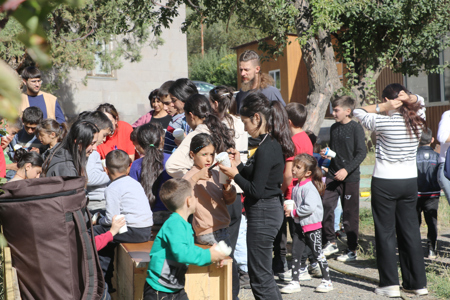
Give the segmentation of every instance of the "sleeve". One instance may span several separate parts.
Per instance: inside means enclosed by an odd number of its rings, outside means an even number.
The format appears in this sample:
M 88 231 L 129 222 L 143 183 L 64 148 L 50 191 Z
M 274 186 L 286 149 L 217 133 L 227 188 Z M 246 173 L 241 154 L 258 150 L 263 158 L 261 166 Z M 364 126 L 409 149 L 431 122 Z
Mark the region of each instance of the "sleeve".
M 55 117 L 57 122 L 61 124 L 66 122 L 66 120 L 63 112 L 61 106 L 60 106 L 58 101 L 56 101 L 55 106 Z
M 198 132 L 190 132 L 181 143 L 178 147 L 172 154 L 168 160 L 165 166 L 167 172 L 171 177 L 176 178 L 180 178 L 184 176 L 193 166 L 193 162 L 189 155 L 190 144 L 192 139 Z
M 165 237 L 170 248 L 170 250 L 174 257 L 175 261 L 182 264 L 191 264 L 199 266 L 206 266 L 211 264 L 211 255 L 209 249 L 203 249 L 197 246 L 196 247 L 192 240 L 190 243 L 188 239 L 193 239 L 192 235 L 188 234 L 185 230 L 179 230 L 179 226 L 171 226 L 166 228 L 168 232 Z
M 368 112 L 361 108 L 358 108 L 353 111 L 354 116 L 361 122 L 362 126 L 371 131 L 375 131 L 376 129 L 376 124 L 377 114 L 371 113 L 366 113 Z
M 256 151 L 255 156 L 255 161 L 253 171 L 254 176 L 252 181 L 245 179 L 241 174 L 237 174 L 234 179 L 237 184 L 239 185 L 246 195 L 250 195 L 256 199 L 260 199 L 264 196 L 265 188 L 272 166 L 270 162 L 274 162 L 272 158 L 274 151 L 269 151 L 273 149 L 266 148 L 262 149 L 261 148 Z
M 110 182 L 110 180 L 107 174 L 104 170 L 101 162 L 100 155 L 97 151 L 93 151 L 89 157 L 87 163 L 86 167 L 86 171 L 88 179 L 88 181 L 87 185 L 90 186 L 97 186 L 106 184 Z
M 114 189 L 110 188 L 106 188 L 108 189 L 105 189 L 106 209 L 106 216 L 99 221 L 100 225 L 109 226 L 111 226 L 113 216 L 121 214 L 120 213 L 120 196 L 118 192 Z
M 142 116 L 136 121 L 131 125 L 134 128 L 138 127 L 142 125 L 146 124 L 151 121 L 153 111 L 151 111 L 146 114 Z
M 310 195 L 309 190 L 304 188 L 299 188 L 294 196 L 295 201 L 296 205 L 295 214 L 298 217 L 305 217 L 311 215 L 314 211 L 315 207 L 311 206 L 311 204 L 315 202 L 313 201 L 307 201 L 307 200 L 310 196 L 314 196 L 315 195 Z
M 439 123 L 439 125 L 437 135 L 437 139 L 441 145 L 445 143 L 446 143 L 446 141 L 450 136 L 450 110 L 444 112 Z
M 225 204 L 228 205 L 232 204 L 236 199 L 237 195 L 236 189 L 232 184 L 230 191 L 226 192 L 228 191 L 223 190 L 223 196 Z
M 5 176 L 6 178 L 6 164 L 5 157 L 3 153 L 0 153 L 0 177 L 4 178 Z
M 123 135 L 122 137 L 124 145 L 122 146 L 124 151 L 128 154 L 130 155 L 134 155 L 135 153 L 135 148 L 133 143 L 130 138 L 130 135 L 133 130 L 133 127 L 129 124 L 125 122 L 123 122 L 122 125 L 124 128 Z
M 345 169 L 349 174 L 359 167 L 359 165 L 363 162 L 365 158 L 367 153 L 365 141 L 365 134 L 363 129 L 361 125 L 355 122 L 354 133 L 354 150 L 353 154 L 354 156 L 350 163 L 346 165 Z
M 139 182 L 140 182 L 140 176 L 139 172 L 138 163 L 136 163 L 136 159 L 132 164 L 129 172 L 129 176 Z
M 7 154 L 12 162 L 14 163 L 15 162 L 14 157 L 15 152 L 14 151 L 14 147 L 17 143 L 17 139 L 18 135 L 17 133 L 13 138 L 9 145 L 8 146 Z
M 113 241 L 113 236 L 111 232 L 109 231 L 107 231 L 107 232 L 100 235 L 95 236 L 96 250 L 99 251 L 105 247 L 109 242 Z

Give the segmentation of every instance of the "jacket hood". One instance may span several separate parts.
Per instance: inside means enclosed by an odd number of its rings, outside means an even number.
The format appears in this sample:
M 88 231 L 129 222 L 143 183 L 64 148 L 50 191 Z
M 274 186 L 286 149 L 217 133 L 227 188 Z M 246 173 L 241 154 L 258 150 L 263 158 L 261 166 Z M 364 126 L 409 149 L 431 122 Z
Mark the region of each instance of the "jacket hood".
M 49 169 L 53 167 L 58 164 L 62 163 L 71 162 L 69 163 L 73 164 L 73 159 L 71 155 L 68 150 L 64 148 L 61 148 L 55 151 L 53 157 L 52 155 L 53 153 L 50 154 L 49 157 L 51 160 L 48 167 Z

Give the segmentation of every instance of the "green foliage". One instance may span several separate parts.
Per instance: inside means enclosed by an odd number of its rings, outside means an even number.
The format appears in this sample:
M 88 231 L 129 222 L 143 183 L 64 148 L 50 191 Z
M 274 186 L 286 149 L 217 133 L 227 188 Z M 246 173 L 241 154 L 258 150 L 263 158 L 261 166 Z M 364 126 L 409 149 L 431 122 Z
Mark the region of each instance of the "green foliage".
M 215 85 L 227 85 L 236 88 L 237 86 L 237 73 L 236 54 L 228 50 L 224 46 L 218 52 L 214 49 L 210 49 L 203 58 L 200 53 L 193 55 L 189 60 L 189 78 L 192 80 L 206 81 Z

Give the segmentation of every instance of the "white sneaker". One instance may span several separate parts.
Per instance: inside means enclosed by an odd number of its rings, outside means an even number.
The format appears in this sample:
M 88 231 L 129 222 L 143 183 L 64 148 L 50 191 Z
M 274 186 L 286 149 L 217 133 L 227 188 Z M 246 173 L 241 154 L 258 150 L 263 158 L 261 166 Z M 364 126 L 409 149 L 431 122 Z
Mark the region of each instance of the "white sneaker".
M 344 254 L 341 255 L 337 257 L 337 260 L 343 262 L 353 261 L 357 260 L 357 256 L 356 252 L 354 252 L 348 249 L 346 249 Z
M 280 292 L 283 293 L 289 294 L 299 292 L 301 291 L 301 288 L 299 282 L 293 281 L 286 286 L 281 289 Z
M 292 270 L 290 269 L 288 270 L 283 273 L 277 273 L 276 276 L 278 276 L 279 280 L 283 281 L 288 282 L 292 281 Z
M 318 263 L 314 263 L 316 264 L 310 264 L 308 267 L 309 274 L 313 276 L 314 277 L 318 278 L 322 278 L 322 273 L 320 267 Z
M 401 296 L 400 289 L 399 285 L 391 285 L 393 286 L 378 287 L 375 289 L 375 293 L 378 295 L 386 296 L 392 298 L 402 297 Z
M 427 295 L 428 293 L 428 292 L 427 288 L 418 289 L 412 290 L 410 290 L 403 288 L 403 292 L 404 291 L 407 293 L 412 293 L 416 295 L 422 296 L 423 295 Z
M 329 242 L 324 246 L 323 250 L 323 254 L 327 257 L 335 253 L 339 252 L 339 250 L 336 244 L 331 244 L 333 243 Z
M 315 289 L 316 292 L 325 293 L 326 293 L 334 289 L 331 280 L 322 280 L 321 284 Z
M 306 266 L 304 269 L 300 269 L 299 277 L 299 281 L 307 281 L 312 280 L 312 279 L 309 273 L 308 274 L 308 270 Z

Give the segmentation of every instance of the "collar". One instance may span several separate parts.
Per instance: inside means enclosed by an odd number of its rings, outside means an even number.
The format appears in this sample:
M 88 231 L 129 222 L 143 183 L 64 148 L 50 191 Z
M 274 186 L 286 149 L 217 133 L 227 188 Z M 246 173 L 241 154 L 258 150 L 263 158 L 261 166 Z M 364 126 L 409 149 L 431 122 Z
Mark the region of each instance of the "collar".
M 120 176 L 111 181 L 111 183 L 118 180 L 123 178 L 129 175 L 123 175 L 121 176 Z
M 303 181 L 299 182 L 299 186 L 302 186 L 308 183 L 309 182 L 311 182 L 311 178 L 309 178 Z

